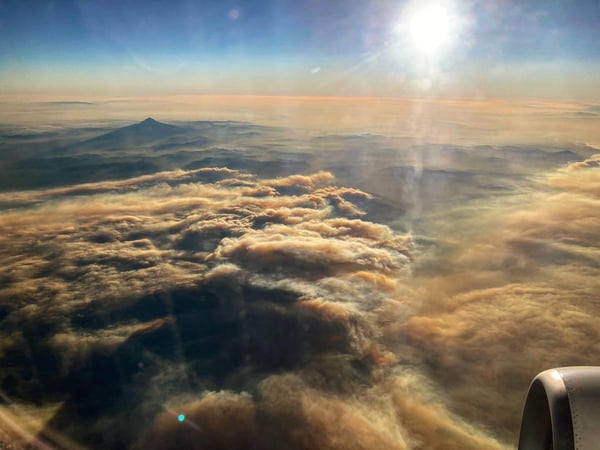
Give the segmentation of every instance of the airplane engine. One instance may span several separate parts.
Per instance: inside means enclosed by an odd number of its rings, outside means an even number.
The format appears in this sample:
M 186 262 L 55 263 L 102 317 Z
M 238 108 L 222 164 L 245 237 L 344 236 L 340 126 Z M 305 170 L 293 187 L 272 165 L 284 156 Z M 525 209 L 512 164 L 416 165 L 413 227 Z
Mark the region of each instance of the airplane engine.
M 546 370 L 536 376 L 529 387 L 522 418 L 518 450 L 579 450 L 600 449 L 600 367 L 582 366 L 580 367 L 565 367 Z

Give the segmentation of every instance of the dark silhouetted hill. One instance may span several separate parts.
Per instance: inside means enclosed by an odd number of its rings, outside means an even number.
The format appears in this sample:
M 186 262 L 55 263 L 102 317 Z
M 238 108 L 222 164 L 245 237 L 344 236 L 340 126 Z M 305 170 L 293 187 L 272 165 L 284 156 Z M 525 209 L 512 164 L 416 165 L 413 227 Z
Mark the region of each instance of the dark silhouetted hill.
M 83 142 L 77 145 L 89 148 L 100 148 L 104 149 L 113 148 L 120 148 L 144 145 L 157 142 L 186 132 L 187 128 L 162 123 L 150 118 L 148 118 L 143 121 L 132 125 L 123 127 Z

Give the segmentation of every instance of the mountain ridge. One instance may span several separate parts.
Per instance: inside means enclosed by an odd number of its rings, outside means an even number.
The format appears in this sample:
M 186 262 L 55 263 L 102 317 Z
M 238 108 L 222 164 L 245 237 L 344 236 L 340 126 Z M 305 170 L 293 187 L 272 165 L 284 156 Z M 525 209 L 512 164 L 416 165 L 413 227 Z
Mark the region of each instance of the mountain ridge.
M 87 149 L 100 149 L 121 147 L 142 146 L 175 136 L 189 131 L 184 127 L 177 126 L 163 123 L 149 117 L 142 121 L 116 129 L 79 143 L 75 146 L 83 146 Z

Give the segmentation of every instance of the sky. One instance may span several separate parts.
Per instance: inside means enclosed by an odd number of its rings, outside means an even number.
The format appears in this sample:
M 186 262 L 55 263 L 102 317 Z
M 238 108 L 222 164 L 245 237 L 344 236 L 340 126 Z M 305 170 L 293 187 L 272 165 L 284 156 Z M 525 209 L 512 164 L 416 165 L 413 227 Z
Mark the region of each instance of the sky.
M 536 2 L 504 0 L 366 1 L 204 1 L 176 0 L 168 2 L 134 0 L 97 2 L 82 0 L 20 2 L 7 0 L 0 2 L 0 94 L 111 95 L 195 94 L 392 96 L 419 95 L 466 97 L 521 97 L 599 100 L 600 86 L 596 75 L 600 66 L 600 4 L 593 0 Z M 415 16 L 436 8 L 444 11 L 441 23 L 429 14 L 415 32 Z M 439 33 L 443 29 L 434 50 L 414 37 Z

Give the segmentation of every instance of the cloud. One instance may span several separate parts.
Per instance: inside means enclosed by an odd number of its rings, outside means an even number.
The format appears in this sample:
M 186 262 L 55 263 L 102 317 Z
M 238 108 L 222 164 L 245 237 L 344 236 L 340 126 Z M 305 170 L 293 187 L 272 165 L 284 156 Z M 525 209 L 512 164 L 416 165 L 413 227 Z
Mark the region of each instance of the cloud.
M 298 375 L 270 376 L 260 384 L 256 398 L 251 402 L 248 393 L 234 394 L 229 392 L 209 393 L 201 400 L 182 406 L 171 408 L 160 416 L 135 448 L 159 448 L 166 443 L 178 442 L 189 448 L 225 448 L 224 441 L 231 448 L 292 448 L 305 449 L 318 448 L 395 449 L 418 448 L 437 448 L 442 449 L 481 448 L 498 449 L 503 447 L 454 417 L 445 409 L 418 389 L 424 385 L 424 380 L 412 374 L 399 374 L 389 377 L 385 381 L 354 395 L 333 394 L 313 387 Z M 177 424 L 173 413 L 183 411 L 190 424 Z M 208 438 L 198 441 L 205 433 Z
M 594 295 L 541 285 L 514 284 L 495 288 L 477 290 L 452 297 L 448 302 L 451 306 L 437 313 L 413 317 L 400 327 L 399 334 L 404 337 L 435 379 L 444 380 L 447 387 L 446 395 L 452 399 L 452 406 L 464 417 L 491 425 L 496 429 L 518 430 L 523 402 L 524 388 L 537 373 L 548 368 L 572 365 L 591 364 L 600 351 L 597 344 L 600 334 L 597 329 L 597 310 L 593 305 Z
M 481 442 L 499 446 L 448 412 L 442 403 L 405 403 L 406 388 L 398 388 L 390 371 L 399 359 L 383 342 L 379 324 L 391 317 L 407 317 L 404 281 L 409 274 L 414 247 L 410 236 L 399 235 L 386 226 L 356 218 L 362 214 L 352 201 L 368 201 L 370 196 L 360 190 L 333 186 L 333 176 L 325 172 L 264 181 L 229 169 L 163 172 L 133 179 L 18 194 L 19 200 L 32 203 L 0 214 L 3 284 L 0 294 L 2 359 L 5 365 L 0 384 L 8 397 L 31 403 L 63 402 L 39 436 L 57 444 L 61 435 L 82 444 L 97 443 L 110 447 L 124 444 L 147 448 L 174 442 L 197 448 L 263 448 L 267 447 L 334 448 L 408 448 L 420 442 L 435 444 L 439 429 L 446 429 L 465 448 L 479 448 Z M 414 410 L 437 421 L 431 430 L 415 425 L 410 417 Z M 182 412 L 188 417 L 182 425 L 174 417 Z
M 187 171 L 180 170 L 166 171 L 120 180 L 79 184 L 72 186 L 41 190 L 0 193 L 0 201 L 8 206 L 12 203 L 27 204 L 49 199 L 59 199 L 63 196 L 92 194 L 128 190 L 136 190 L 148 183 L 152 184 L 172 182 L 182 183 L 186 181 L 215 181 L 222 178 L 226 179 L 236 175 L 241 180 L 248 176 L 227 168 L 201 168 Z
M 421 311 L 404 321 L 390 324 L 385 332 L 391 349 L 395 341 L 398 351 L 404 351 L 406 359 L 440 384 L 451 409 L 470 421 L 498 431 L 499 435 L 516 441 L 526 386 L 538 372 L 552 367 L 596 364 L 600 351 L 597 322 L 600 267 L 600 198 L 596 187 L 600 181 L 600 172 L 593 157 L 583 162 L 570 164 L 562 169 L 541 175 L 538 179 L 543 188 L 513 197 L 498 205 L 458 221 L 455 225 L 460 230 L 478 230 L 467 238 L 457 240 L 451 250 L 433 264 L 455 263 L 448 268 L 431 267 L 419 273 L 413 284 L 420 289 Z
M 554 186 L 560 189 L 571 192 L 578 192 L 592 196 L 597 200 L 600 195 L 600 177 L 598 174 L 600 167 L 600 154 L 596 154 L 583 161 L 569 163 L 566 167 L 549 177 L 549 183 Z
M 359 189 L 335 186 L 335 177 L 326 172 L 267 180 L 229 169 L 174 170 L 131 179 L 31 192 L 5 193 L 2 201 L 20 205 L 0 213 L 0 281 L 0 353 L 3 366 L 0 387 L 8 397 L 30 405 L 62 404 L 46 422 L 40 438 L 57 444 L 60 436 L 87 445 L 159 448 L 169 443 L 192 448 L 457 448 L 501 448 L 515 440 L 526 387 L 534 374 L 551 366 L 594 363 L 600 353 L 597 327 L 600 229 L 597 157 L 549 172 L 541 172 L 491 205 L 476 197 L 462 210 L 459 204 L 422 219 L 438 234 L 415 245 L 412 237 L 368 220 L 362 209 L 375 199 Z

